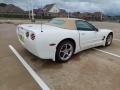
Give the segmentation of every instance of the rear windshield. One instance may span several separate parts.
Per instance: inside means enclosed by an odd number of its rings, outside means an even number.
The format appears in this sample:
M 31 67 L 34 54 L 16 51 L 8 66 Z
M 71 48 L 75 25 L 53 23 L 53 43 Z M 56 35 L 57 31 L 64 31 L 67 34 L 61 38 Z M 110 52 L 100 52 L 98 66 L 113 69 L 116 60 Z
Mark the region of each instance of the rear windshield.
M 52 20 L 48 22 L 48 24 L 59 25 L 64 25 L 65 23 L 65 21 L 63 20 Z

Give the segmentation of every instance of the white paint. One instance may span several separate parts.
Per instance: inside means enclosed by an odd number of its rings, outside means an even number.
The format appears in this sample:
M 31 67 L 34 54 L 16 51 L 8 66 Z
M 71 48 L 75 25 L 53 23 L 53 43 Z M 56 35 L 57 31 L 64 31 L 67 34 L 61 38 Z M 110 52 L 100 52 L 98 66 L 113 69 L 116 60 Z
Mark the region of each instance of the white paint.
M 50 90 L 50 89 L 44 82 L 37 74 L 27 63 L 20 55 L 10 44 L 9 47 L 12 51 L 17 57 L 22 64 L 27 70 L 29 73 L 37 83 L 40 87 L 41 88 L 43 89 L 41 90 Z
M 112 39 L 118 41 L 120 42 L 120 39 Z
M 94 48 L 93 49 L 98 51 L 101 52 L 114 56 L 118 58 L 120 58 L 120 55 L 119 55 L 109 52 L 102 50 Z

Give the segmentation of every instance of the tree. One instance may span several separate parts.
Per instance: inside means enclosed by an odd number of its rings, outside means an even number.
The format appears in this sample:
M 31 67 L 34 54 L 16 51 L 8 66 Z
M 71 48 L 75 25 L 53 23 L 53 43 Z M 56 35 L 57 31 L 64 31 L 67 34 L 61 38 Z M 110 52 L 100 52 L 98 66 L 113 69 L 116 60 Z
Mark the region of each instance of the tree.
M 6 7 L 8 5 L 4 3 L 0 3 L 1 8 L 2 7 Z

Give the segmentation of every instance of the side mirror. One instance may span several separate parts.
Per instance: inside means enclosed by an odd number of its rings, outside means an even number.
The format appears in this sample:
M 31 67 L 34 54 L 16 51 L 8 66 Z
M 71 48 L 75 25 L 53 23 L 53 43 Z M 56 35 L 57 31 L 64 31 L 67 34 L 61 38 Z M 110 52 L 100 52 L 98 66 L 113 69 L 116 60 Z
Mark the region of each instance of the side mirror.
M 99 29 L 96 28 L 95 31 L 98 32 L 99 32 Z

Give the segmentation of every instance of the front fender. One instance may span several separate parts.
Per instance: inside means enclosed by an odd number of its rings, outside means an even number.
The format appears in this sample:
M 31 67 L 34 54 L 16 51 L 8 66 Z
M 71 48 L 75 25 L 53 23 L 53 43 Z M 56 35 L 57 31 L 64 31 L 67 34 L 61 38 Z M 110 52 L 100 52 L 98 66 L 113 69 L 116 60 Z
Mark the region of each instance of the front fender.
M 105 45 L 107 36 L 111 33 L 113 33 L 113 31 L 108 29 L 100 29 L 101 34 L 105 36 L 104 43 L 104 47 Z

